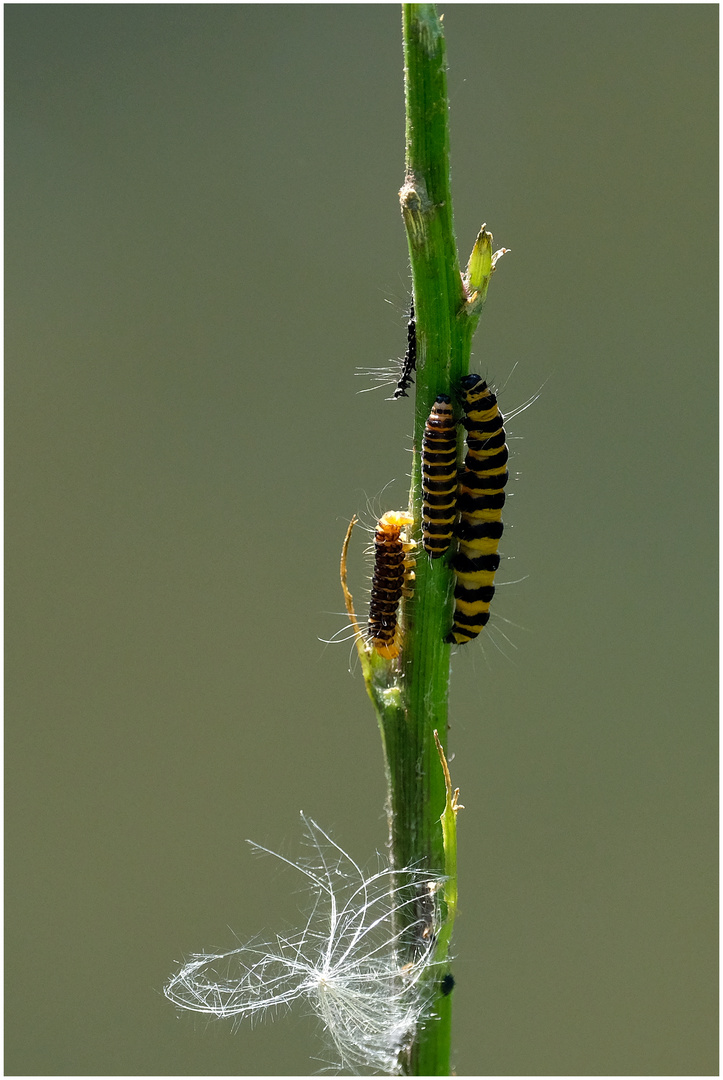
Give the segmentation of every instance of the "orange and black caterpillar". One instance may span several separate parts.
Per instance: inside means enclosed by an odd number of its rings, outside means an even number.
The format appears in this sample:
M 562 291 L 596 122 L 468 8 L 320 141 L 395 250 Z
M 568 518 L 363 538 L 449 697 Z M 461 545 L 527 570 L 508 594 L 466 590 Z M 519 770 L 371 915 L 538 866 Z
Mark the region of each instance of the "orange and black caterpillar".
M 494 594 L 494 576 L 500 561 L 497 549 L 503 530 L 501 511 L 505 501 L 505 486 L 508 480 L 507 463 L 508 458 L 503 417 L 499 410 L 496 397 L 479 375 L 471 374 L 461 380 L 462 404 L 465 414 L 462 423 L 466 430 L 467 455 L 458 482 L 458 505 L 460 519 L 456 530 L 459 542 L 458 550 L 451 563 L 456 575 L 454 623 L 445 641 L 460 645 L 474 639 L 488 622 L 490 604 Z
M 422 475 L 423 507 L 422 528 L 424 549 L 432 559 L 441 557 L 450 546 L 457 509 L 457 429 L 450 398 L 442 394 L 437 397 L 425 426 L 422 448 Z
M 402 595 L 411 595 L 411 588 L 414 542 L 409 539 L 406 531 L 413 522 L 412 514 L 404 511 L 389 511 L 382 516 L 377 525 L 374 540 L 374 551 L 375 557 L 369 613 L 369 635 L 373 647 L 383 658 L 394 659 L 399 655 L 401 648 L 401 638 L 397 616 L 398 608 Z
M 414 302 L 412 297 L 410 304 L 410 311 L 407 332 L 407 349 L 402 364 L 401 373 L 393 395 L 393 399 L 398 399 L 403 396 L 408 397 L 406 391 L 413 382 L 412 373 L 416 368 L 416 353 L 417 349 L 416 334 L 416 326 Z

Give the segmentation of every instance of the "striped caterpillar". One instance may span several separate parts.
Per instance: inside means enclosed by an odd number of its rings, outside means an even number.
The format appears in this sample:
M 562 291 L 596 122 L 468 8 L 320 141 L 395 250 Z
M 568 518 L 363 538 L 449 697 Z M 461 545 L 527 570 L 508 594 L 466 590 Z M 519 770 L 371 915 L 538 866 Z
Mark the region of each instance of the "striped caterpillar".
M 499 410 L 496 397 L 481 377 L 471 373 L 461 381 L 467 451 L 463 470 L 459 476 L 457 506 L 461 517 L 456 530 L 459 543 L 452 565 L 456 576 L 454 623 L 445 641 L 454 644 L 465 643 L 477 637 L 489 619 L 489 607 L 495 591 L 494 577 L 500 561 L 497 549 L 503 530 L 501 511 L 505 501 L 505 486 L 508 480 L 507 464 L 508 456 L 503 417 Z
M 442 394 L 437 397 L 425 426 L 422 448 L 422 473 L 423 507 L 422 529 L 424 549 L 432 559 L 440 558 L 448 549 L 452 540 L 454 522 L 457 514 L 457 429 L 450 398 Z
M 410 596 L 414 559 L 412 553 L 414 541 L 410 540 L 406 530 L 411 526 L 413 519 L 410 513 L 403 511 L 389 511 L 382 516 L 377 525 L 374 540 L 374 565 L 369 614 L 369 636 L 373 647 L 383 658 L 392 659 L 398 657 L 401 650 L 401 634 L 398 621 L 398 608 L 402 596 Z

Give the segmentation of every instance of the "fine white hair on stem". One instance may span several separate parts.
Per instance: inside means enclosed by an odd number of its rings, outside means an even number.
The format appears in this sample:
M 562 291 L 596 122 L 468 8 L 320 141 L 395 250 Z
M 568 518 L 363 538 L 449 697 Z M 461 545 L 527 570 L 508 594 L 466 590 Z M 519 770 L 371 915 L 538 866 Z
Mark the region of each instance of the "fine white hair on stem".
M 391 1075 L 400 1074 L 399 1056 L 411 1044 L 417 1024 L 431 1003 L 435 980 L 424 977 L 435 964 L 436 937 L 441 925 L 438 898 L 444 878 L 422 869 L 393 870 L 387 865 L 368 875 L 318 824 L 301 814 L 312 855 L 297 862 L 255 844 L 254 850 L 273 855 L 305 875 L 313 901 L 304 928 L 291 936 L 277 936 L 272 944 L 254 942 L 227 952 L 196 954 L 182 964 L 163 989 L 166 996 L 178 1007 L 223 1018 L 252 1019 L 302 998 L 309 1000 L 335 1044 L 342 1068 Z

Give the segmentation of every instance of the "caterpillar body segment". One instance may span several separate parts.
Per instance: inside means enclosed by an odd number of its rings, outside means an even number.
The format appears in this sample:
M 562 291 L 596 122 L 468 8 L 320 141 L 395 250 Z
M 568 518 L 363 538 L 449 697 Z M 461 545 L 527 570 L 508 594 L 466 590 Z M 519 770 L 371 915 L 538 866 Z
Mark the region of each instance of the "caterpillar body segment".
M 490 604 L 495 593 L 494 579 L 500 560 L 497 550 L 503 530 L 501 513 L 505 500 L 505 487 L 508 481 L 507 463 L 508 457 L 503 417 L 499 410 L 496 397 L 479 375 L 469 374 L 461 382 L 467 452 L 458 483 L 458 507 L 461 516 L 457 526 L 458 550 L 451 563 L 456 576 L 454 623 L 445 641 L 454 644 L 462 644 L 474 639 L 488 622 Z
M 417 348 L 415 311 L 413 297 L 410 303 L 410 311 L 407 332 L 407 348 L 402 365 L 401 373 L 392 397 L 396 399 L 408 396 L 406 391 L 413 382 L 412 374 L 416 369 L 416 360 Z
M 398 609 L 401 598 L 411 596 L 412 590 L 415 543 L 409 537 L 407 532 L 413 521 L 412 515 L 404 511 L 389 511 L 382 516 L 377 525 L 374 540 L 374 564 L 369 615 L 369 637 L 376 652 L 386 659 L 394 659 L 399 656 L 401 649 L 401 635 L 398 619 Z
M 457 429 L 450 398 L 446 395 L 438 395 L 425 425 L 422 447 L 422 478 L 423 500 L 422 531 L 424 549 L 432 560 L 441 557 L 448 549 L 452 540 L 453 528 L 457 513 Z

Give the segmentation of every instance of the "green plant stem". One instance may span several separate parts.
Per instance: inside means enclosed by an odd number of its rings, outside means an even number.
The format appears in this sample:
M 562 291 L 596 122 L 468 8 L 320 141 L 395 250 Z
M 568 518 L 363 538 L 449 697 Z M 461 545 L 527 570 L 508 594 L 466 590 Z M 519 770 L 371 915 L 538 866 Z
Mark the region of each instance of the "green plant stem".
M 457 316 L 465 300 L 454 235 L 449 162 L 449 139 L 445 40 L 434 5 L 404 4 L 403 12 L 406 118 L 405 182 L 399 195 L 409 243 L 417 333 L 417 360 L 412 482 L 410 501 L 417 536 L 421 530 L 422 503 L 420 454 L 425 423 L 437 394 L 449 393 L 453 378 L 459 378 L 463 359 L 457 354 Z M 444 873 L 445 857 L 440 817 L 445 805 L 445 782 L 434 739 L 435 729 L 446 749 L 450 660 L 450 646 L 443 642 L 451 624 L 453 577 L 447 558 L 431 561 L 422 553 L 417 561 L 414 601 L 405 606 L 405 636 L 402 692 L 405 722 L 385 731 L 390 787 L 392 857 L 397 865 L 425 865 Z M 421 1025 L 405 1067 L 409 1075 L 448 1075 L 450 1070 L 451 1026 L 451 997 L 437 994 L 433 1018 Z M 437 957 L 445 963 L 448 937 Z
M 448 969 L 448 951 L 456 905 L 456 795 L 453 801 L 445 759 L 450 665 L 450 646 L 443 641 L 452 624 L 454 575 L 447 555 L 431 562 L 419 547 L 414 596 L 402 604 L 402 652 L 398 662 L 383 658 L 366 645 L 359 631 L 358 648 L 367 689 L 375 708 L 383 742 L 388 788 L 388 808 L 391 866 L 423 868 L 448 877 L 441 903 L 444 921 L 437 937 L 436 965 L 428 977 L 436 982 L 432 1016 L 421 1022 L 412 1046 L 400 1064 L 405 1075 L 450 1075 L 451 994 L 442 994 L 442 978 Z M 480 230 L 465 277 L 461 275 L 454 234 L 450 182 L 446 52 L 442 24 L 433 4 L 403 4 L 406 119 L 405 182 L 399 194 L 411 261 L 417 337 L 415 415 L 410 504 L 416 537 L 421 534 L 422 500 L 420 455 L 425 423 L 437 395 L 451 394 L 469 369 L 471 343 L 494 267 L 490 234 Z M 342 580 L 352 623 L 359 630 L 346 586 L 345 564 L 348 533 L 342 563 Z M 416 917 L 412 905 L 405 908 L 411 923 Z

